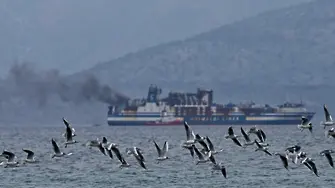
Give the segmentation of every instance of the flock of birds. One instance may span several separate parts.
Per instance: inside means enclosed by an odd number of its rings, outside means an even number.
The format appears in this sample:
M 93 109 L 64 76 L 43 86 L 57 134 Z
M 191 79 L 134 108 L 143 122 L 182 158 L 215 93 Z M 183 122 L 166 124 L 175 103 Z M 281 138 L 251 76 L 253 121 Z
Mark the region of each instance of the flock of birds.
M 295 164 L 303 164 L 317 176 L 319 176 L 318 171 L 313 159 L 307 156 L 306 152 L 301 151 L 301 146 L 296 145 L 286 148 L 284 153 L 272 153 L 268 151 L 270 145 L 266 143 L 267 137 L 263 130 L 255 126 L 250 128 L 247 132 L 241 127 L 240 130 L 242 135 L 235 135 L 232 125 L 228 129 L 228 133 L 225 137 L 225 139 L 231 139 L 237 146 L 245 148 L 256 145 L 255 151 L 260 151 L 270 156 L 274 155 L 280 158 L 285 169 L 289 170 L 289 161 Z M 213 144 L 208 136 L 203 137 L 196 133 L 195 135 L 189 124 L 185 120 L 184 126 L 186 133 L 186 139 L 182 144 L 182 148 L 189 150 L 191 157 L 195 158 L 195 154 L 197 158 L 195 165 L 202 163 L 211 163 L 213 172 L 220 171 L 223 176 L 227 179 L 227 173 L 225 165 L 221 162 L 218 163 L 215 159 L 215 155 L 223 151 L 224 149 L 216 150 Z M 121 153 L 116 143 L 112 143 L 107 141 L 106 137 L 103 137 L 101 142 L 99 139 L 88 141 L 85 145 L 90 148 L 94 147 L 99 149 L 102 154 L 113 159 L 115 155 L 120 162 L 120 168 L 130 167 L 131 165 L 126 161 L 125 157 Z M 1 163 L 0 164 L 6 168 L 9 167 L 17 167 L 23 164 L 39 162 L 34 158 L 34 152 L 27 149 L 22 150 L 27 153 L 27 157 L 20 163 L 17 159 L 14 153 L 4 150 L 0 156 L 8 160 Z M 64 147 L 66 148 L 70 145 L 79 143 L 73 138 L 76 136 L 74 128 L 70 125 L 68 121 L 63 118 L 63 122 L 66 127 L 66 131 L 61 135 L 65 138 Z M 145 162 L 146 162 L 141 149 L 137 147 L 130 148 L 126 148 L 126 154 L 134 156 L 140 167 L 147 169 Z M 168 154 L 169 146 L 168 141 L 166 141 L 161 149 L 153 138 L 152 141 L 157 151 L 157 161 L 169 160 Z M 54 153 L 52 154 L 51 158 L 58 158 L 69 155 L 73 153 L 63 153 L 56 142 L 52 137 L 51 142 Z M 325 128 L 335 125 L 335 122 L 324 104 L 325 121 L 319 124 Z M 307 118 L 303 117 L 298 127 L 301 131 L 308 129 L 311 133 L 313 129 L 312 123 Z M 331 154 L 335 152 L 331 150 L 324 150 L 319 153 L 326 157 L 330 166 L 334 168 L 333 160 Z M 335 138 L 335 132 L 334 128 L 332 128 L 326 132 L 326 136 Z M 251 139 L 251 134 L 255 135 L 257 139 Z M 243 142 L 242 144 L 239 138 L 243 136 Z

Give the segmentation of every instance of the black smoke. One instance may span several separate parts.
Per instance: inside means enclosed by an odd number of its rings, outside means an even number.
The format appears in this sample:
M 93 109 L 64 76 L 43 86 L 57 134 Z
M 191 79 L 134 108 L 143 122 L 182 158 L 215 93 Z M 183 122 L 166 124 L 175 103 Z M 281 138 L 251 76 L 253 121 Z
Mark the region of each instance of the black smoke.
M 37 106 L 42 107 L 46 106 L 51 100 L 55 100 L 55 98 L 59 98 L 62 103 L 71 103 L 79 105 L 83 103 L 92 102 L 99 102 L 112 105 L 123 103 L 129 99 L 129 98 L 117 92 L 107 85 L 101 84 L 96 77 L 92 75 L 88 75 L 78 81 L 74 81 L 65 76 L 61 75 L 58 70 L 53 70 L 37 71 L 30 63 L 22 63 L 20 64 L 16 63 L 11 68 L 7 77 L 2 82 L 0 86 L 0 93 L 1 101 L 14 101 L 20 103 L 35 103 Z

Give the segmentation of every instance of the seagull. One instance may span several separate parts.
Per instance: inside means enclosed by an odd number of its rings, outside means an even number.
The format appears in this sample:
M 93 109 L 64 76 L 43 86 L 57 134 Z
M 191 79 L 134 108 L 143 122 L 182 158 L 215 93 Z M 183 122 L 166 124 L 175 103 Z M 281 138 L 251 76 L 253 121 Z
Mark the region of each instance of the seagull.
M 241 128 L 241 132 L 245 140 L 244 147 L 248 146 L 249 145 L 254 145 L 255 142 L 250 140 L 250 136 L 249 138 L 248 134 L 246 134 L 246 133 L 242 127 Z
M 225 136 L 226 139 L 230 138 L 231 139 L 232 139 L 235 144 L 242 147 L 242 146 L 238 140 L 238 139 L 236 138 L 240 136 L 234 134 L 233 128 L 230 126 L 228 129 L 228 135 Z
M 75 137 L 76 136 L 75 132 L 75 130 L 73 127 L 72 129 L 68 121 L 64 119 L 66 118 L 63 117 L 62 119 L 64 124 L 66 127 L 67 128 L 69 127 L 70 128 L 72 133 L 72 137 Z M 67 135 L 66 136 L 67 133 L 67 129 L 66 131 L 64 134 L 63 132 L 63 137 L 65 137 L 66 139 Z
M 285 149 L 287 158 L 292 160 L 292 163 L 297 164 L 298 162 L 298 158 L 304 157 L 305 155 L 305 153 L 304 152 L 300 152 L 301 148 L 302 147 L 298 145 L 294 145 L 294 146 L 289 147 Z
M 297 145 L 296 145 L 286 148 L 285 152 L 286 151 L 287 151 L 291 153 L 296 153 L 300 151 L 301 150 L 301 146 Z
M 206 140 L 208 144 L 209 150 L 211 151 L 212 155 L 214 155 L 218 153 L 223 151 L 223 149 L 221 149 L 218 151 L 217 152 L 214 148 L 214 146 L 208 136 L 206 136 Z
M 304 129 L 308 129 L 312 134 L 312 124 L 306 117 L 302 116 L 301 119 L 301 124 L 298 125 L 298 127 L 302 132 Z
M 115 154 L 121 163 L 122 164 L 118 167 L 121 168 L 126 167 L 130 167 L 130 164 L 127 163 L 121 154 L 118 148 L 116 147 L 111 147 L 111 149 Z
M 220 162 L 219 164 L 215 163 L 213 166 L 212 170 L 220 170 L 222 174 L 225 178 L 227 178 L 226 175 L 226 169 L 224 165 Z
M 317 169 L 315 164 L 311 158 L 307 158 L 307 156 L 301 163 L 303 164 L 311 170 L 315 175 L 319 177 Z
M 99 147 L 100 143 L 98 138 L 95 140 L 91 140 L 86 143 L 86 147 L 87 145 L 91 150 L 91 147 Z
M 1 155 L 5 157 L 7 160 L 6 164 L 5 162 L 4 164 L 4 168 L 11 167 L 17 167 L 19 166 L 19 162 L 14 160 L 16 159 L 16 157 L 14 153 L 7 151 L 3 151 L 3 153 Z
M 323 109 L 324 107 L 325 120 L 326 120 L 325 122 L 321 121 L 320 124 L 322 127 L 323 125 L 325 130 L 326 126 L 331 126 L 335 125 L 335 123 L 332 119 L 332 117 L 327 108 L 326 104 L 324 104 Z
M 126 153 L 129 155 L 134 155 L 134 154 L 138 156 L 140 160 L 145 161 L 145 160 L 142 154 L 142 150 L 140 148 L 134 147 L 132 148 L 126 148 Z
M 162 151 L 155 141 L 153 141 L 155 145 L 156 149 L 158 153 L 158 157 L 157 160 L 164 160 L 168 159 L 167 155 L 168 149 L 168 143 L 166 140 L 162 149 Z
M 57 157 L 61 157 L 65 155 L 71 155 L 72 153 L 67 154 L 63 152 L 60 152 L 60 150 L 57 144 L 53 138 L 51 139 L 53 140 L 51 140 L 54 152 L 54 153 L 51 158 Z
M 198 165 L 200 163 L 205 163 L 209 161 L 210 161 L 214 164 L 216 164 L 214 157 L 211 153 L 211 152 L 210 150 L 205 158 L 202 153 L 194 146 L 193 147 L 193 148 L 199 159 L 198 161 L 197 159 L 196 165 Z
M 72 144 L 79 143 L 75 140 L 73 140 L 73 136 L 74 132 L 73 134 L 71 127 L 68 125 L 67 124 L 66 131 L 66 135 L 65 133 L 66 137 L 65 148 L 67 148 L 67 145 Z
M 333 161 L 331 154 L 331 153 L 335 153 L 334 152 L 333 150 L 325 150 L 321 152 L 320 151 L 320 155 L 324 155 L 327 159 L 330 165 L 330 166 L 334 168 L 334 164 Z
M 266 138 L 266 136 L 263 130 L 262 129 L 258 129 L 256 125 L 255 126 L 250 128 L 248 132 L 248 134 L 251 134 L 252 133 L 256 135 L 260 141 L 261 142 L 265 142 Z
M 285 169 L 288 170 L 288 157 L 289 156 L 285 155 L 279 153 L 275 153 L 276 156 L 277 154 L 280 158 L 283 164 Z
M 258 143 L 256 139 L 255 142 L 258 148 L 254 151 L 262 151 L 271 156 L 273 155 L 268 151 L 268 148 L 264 147 L 263 146 L 259 144 L 259 141 Z
M 186 121 L 184 121 L 184 125 L 186 133 L 186 139 L 187 139 L 184 143 L 184 145 L 190 145 L 195 143 L 195 135 L 194 133 Z
M 142 154 L 140 153 L 139 148 L 135 147 L 131 148 L 127 148 L 128 151 L 126 152 L 132 154 L 135 158 L 142 168 L 147 169 L 144 163 L 144 158 Z
M 326 137 L 330 138 L 328 137 L 333 136 L 331 137 L 335 138 L 335 128 L 331 128 L 330 130 L 326 131 L 325 135 L 326 133 Z
M 32 150 L 22 149 L 23 151 L 27 153 L 27 157 L 28 158 L 24 159 L 24 162 L 28 163 L 32 163 L 36 162 L 35 158 L 34 157 L 34 152 L 30 151 Z

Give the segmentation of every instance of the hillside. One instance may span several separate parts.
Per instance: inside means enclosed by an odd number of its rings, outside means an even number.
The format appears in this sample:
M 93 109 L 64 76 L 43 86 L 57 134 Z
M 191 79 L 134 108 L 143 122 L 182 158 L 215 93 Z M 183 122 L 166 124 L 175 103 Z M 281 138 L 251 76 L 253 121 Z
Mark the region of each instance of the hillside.
M 190 90 L 200 86 L 213 88 L 218 91 L 224 91 L 236 86 L 256 88 L 267 87 L 305 86 L 334 85 L 333 73 L 335 69 L 335 8 L 335 0 L 320 0 L 315 2 L 307 3 L 264 13 L 242 21 L 227 25 L 182 41 L 177 41 L 160 45 L 127 55 L 109 62 L 102 63 L 86 71 L 73 75 L 78 78 L 82 75 L 89 73 L 96 75 L 102 81 L 109 84 L 127 94 L 140 95 L 145 94 L 147 86 L 151 83 L 159 85 L 166 89 Z

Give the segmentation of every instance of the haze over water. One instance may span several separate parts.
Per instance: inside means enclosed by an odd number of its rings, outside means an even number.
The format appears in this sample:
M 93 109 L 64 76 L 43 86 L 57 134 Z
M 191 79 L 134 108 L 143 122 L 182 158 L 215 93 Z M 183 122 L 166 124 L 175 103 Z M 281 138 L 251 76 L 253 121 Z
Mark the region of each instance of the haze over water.
M 247 187 L 269 187 L 274 188 L 293 187 L 333 187 L 335 170 L 331 168 L 325 157 L 319 155 L 320 151 L 327 149 L 333 149 L 333 140 L 325 138 L 323 128 L 316 125 L 312 136 L 307 130 L 300 132 L 295 125 L 289 126 L 259 126 L 267 135 L 267 141 L 270 145 L 269 149 L 271 153 L 284 151 L 286 147 L 299 143 L 308 156 L 314 159 L 321 177 L 317 177 L 302 164 L 298 166 L 289 162 L 289 171 L 285 170 L 278 156 L 267 156 L 264 152 L 254 152 L 256 145 L 244 149 L 237 146 L 231 140 L 227 140 L 223 137 L 227 132 L 228 126 L 191 126 L 195 133 L 204 136 L 209 136 L 217 150 L 224 148 L 223 152 L 215 155 L 216 161 L 223 162 L 227 169 L 227 180 L 217 171 L 212 174 L 210 163 L 196 165 L 188 151 L 181 149 L 180 145 L 186 137 L 184 126 L 173 126 L 153 127 L 149 126 L 127 127 L 110 127 L 105 125 L 97 127 L 78 125 L 74 124 L 77 136 L 73 137 L 81 143 L 74 145 L 70 145 L 64 149 L 62 134 L 65 129 L 63 123 L 57 126 L 37 128 L 33 126 L 17 127 L 8 127 L 1 125 L 0 140 L 2 148 L 15 153 L 19 160 L 25 159 L 26 155 L 21 148 L 31 149 L 35 153 L 38 163 L 15 168 L 1 168 L 0 173 L 3 187 L 79 187 L 83 188 L 100 187 L 228 187 L 232 188 Z M 97 138 L 101 140 L 103 136 L 107 137 L 108 141 L 119 144 L 119 148 L 131 167 L 122 169 L 118 167 L 120 163 L 116 158 L 112 159 L 104 155 L 96 148 L 89 149 L 82 145 L 89 141 Z M 138 165 L 133 156 L 127 156 L 124 148 L 136 146 L 143 150 L 148 170 L 144 170 Z M 156 159 L 157 155 L 156 149 L 150 139 L 154 137 L 161 148 L 165 140 L 169 142 L 168 160 L 157 163 Z M 52 150 L 51 138 L 55 138 L 61 150 L 67 153 L 72 151 L 73 155 L 57 159 L 51 159 Z M 240 135 L 240 126 L 233 126 L 235 133 Z M 246 131 L 251 126 L 243 126 Z

